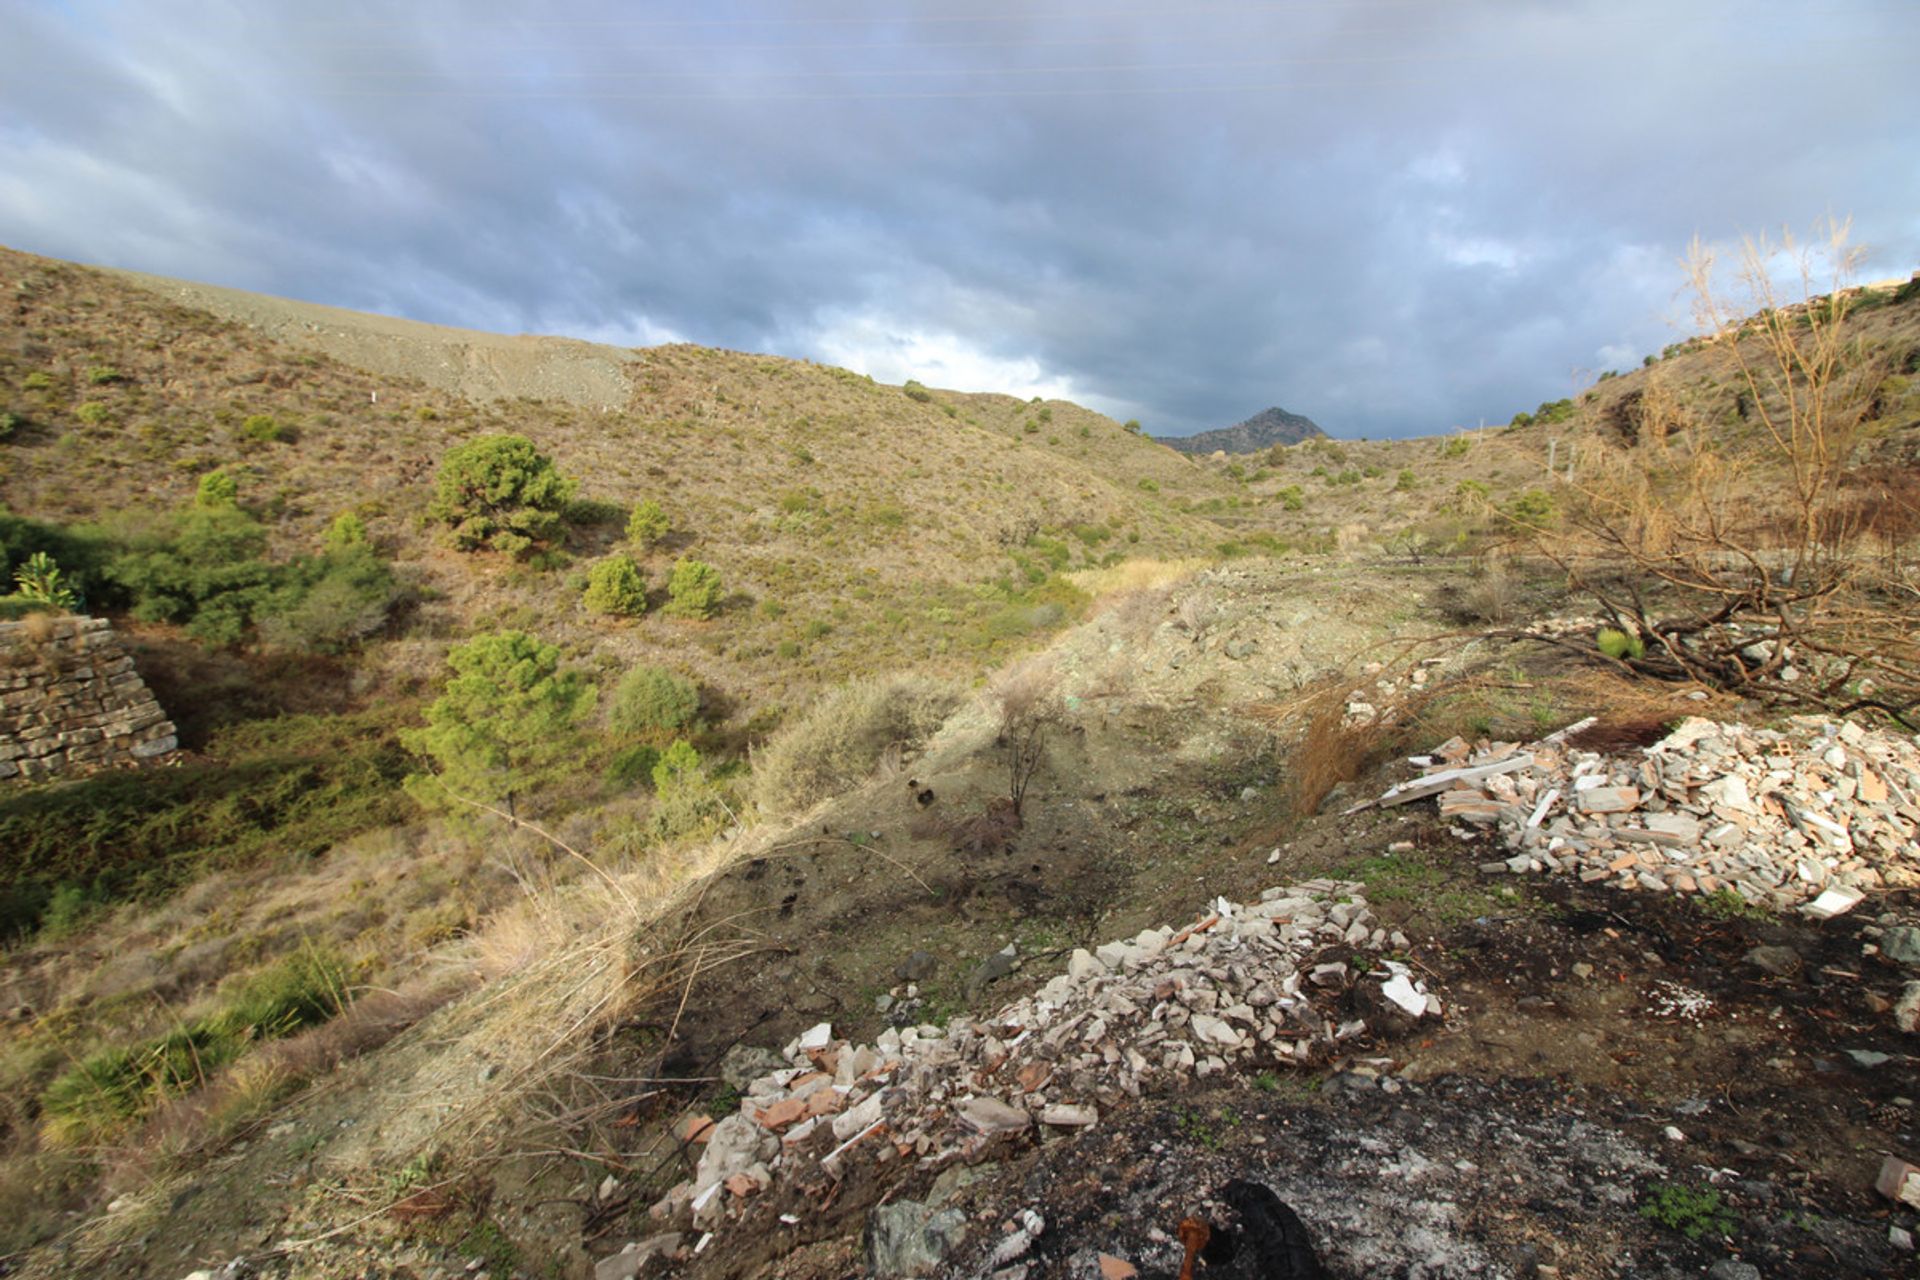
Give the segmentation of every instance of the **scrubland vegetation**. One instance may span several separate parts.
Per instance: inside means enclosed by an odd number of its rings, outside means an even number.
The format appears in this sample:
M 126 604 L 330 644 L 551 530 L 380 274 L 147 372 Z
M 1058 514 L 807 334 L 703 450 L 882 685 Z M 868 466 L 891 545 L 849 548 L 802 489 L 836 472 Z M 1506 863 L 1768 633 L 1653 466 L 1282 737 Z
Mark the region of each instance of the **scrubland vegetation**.
M 1208 840 L 1218 795 L 1262 794 L 1233 838 L 1296 829 L 1380 761 L 1448 736 L 1544 734 L 1599 699 L 1682 679 L 1721 696 L 1913 718 L 1920 700 L 1911 538 L 1920 528 L 1920 298 L 1838 293 L 1726 309 L 1703 261 L 1704 335 L 1496 427 L 1397 441 L 1314 440 L 1224 462 L 1186 458 L 1077 405 L 873 382 L 805 363 L 675 346 L 633 355 L 631 403 L 615 413 L 533 401 L 467 402 L 426 384 L 385 381 L 72 266 L 0 253 L 0 282 L 15 304 L 0 351 L 0 551 L 5 617 L 75 609 L 110 616 L 181 732 L 184 754 L 166 768 L 15 785 L 0 793 L 0 906 L 14 1032 L 0 1061 L 2 1253 L 55 1235 L 65 1213 L 179 1168 L 481 979 L 536 971 L 535 956 L 586 954 L 594 976 L 568 988 L 573 1025 L 618 1038 L 621 977 L 720 943 L 651 932 L 660 893 L 729 857 L 778 868 L 823 843 L 860 849 L 944 903 L 973 890 L 903 866 L 870 826 L 783 827 L 881 778 L 912 819 L 911 840 L 982 860 L 1008 852 L 1023 828 L 1060 851 L 1088 842 L 1031 789 L 1052 763 L 1165 853 L 1168 876 Z M 1391 727 L 1346 724 L 1347 660 L 1306 643 L 1252 675 L 1247 610 L 1171 584 L 1257 567 L 1298 593 L 1260 603 L 1358 643 L 1515 629 L 1546 606 L 1592 613 L 1591 633 L 1547 637 L 1524 662 L 1423 691 Z M 1164 882 L 1086 853 L 1047 928 L 1075 927 L 1147 900 Z M 1177 804 L 1132 781 L 1170 768 L 1208 716 L 1235 723 Z M 1487 907 L 1433 867 L 1373 866 L 1412 899 Z M 1181 671 L 1189 653 L 1219 669 L 1162 705 L 1140 691 Z M 1086 742 L 1120 724 L 1138 756 L 1097 762 Z M 1070 632 L 1085 639 L 1072 668 L 1028 656 Z M 620 905 L 618 926 L 583 920 L 567 893 Z M 611 1124 L 617 1111 L 569 1096 L 566 1123 Z M 947 764 L 938 788 L 910 771 L 935 754 Z M 390 1200 L 440 1185 L 426 1167 Z M 1581 669 L 1555 684 L 1543 653 Z M 1635 713 L 1670 711 L 1665 690 Z

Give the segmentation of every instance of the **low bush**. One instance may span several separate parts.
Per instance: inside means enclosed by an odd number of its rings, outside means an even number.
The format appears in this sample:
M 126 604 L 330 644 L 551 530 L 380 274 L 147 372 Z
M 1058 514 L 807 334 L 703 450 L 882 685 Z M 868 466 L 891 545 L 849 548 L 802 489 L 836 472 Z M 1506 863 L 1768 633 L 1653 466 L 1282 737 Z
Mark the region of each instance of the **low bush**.
M 801 717 L 779 730 L 754 753 L 752 792 L 755 803 L 768 814 L 796 811 L 863 781 L 890 752 L 912 751 L 942 724 L 960 700 L 959 690 L 949 684 L 914 675 L 852 682 L 824 694 Z
M 698 715 L 701 701 L 698 688 L 692 681 L 663 668 L 643 666 L 628 672 L 615 687 L 608 713 L 608 729 L 622 737 L 636 738 L 656 734 L 669 734 L 689 727 Z
M 246 417 L 241 424 L 240 433 L 243 438 L 260 443 L 270 443 L 283 442 L 292 438 L 292 432 L 270 415 L 262 414 L 254 414 Z
M 582 602 L 589 611 L 597 614 L 624 617 L 638 616 L 644 613 L 647 607 L 646 582 L 638 566 L 630 556 L 617 554 L 598 561 L 589 569 Z
M 668 600 L 663 612 L 677 616 L 698 619 L 710 618 L 717 609 L 722 597 L 722 586 L 718 572 L 708 563 L 684 556 L 674 565 L 668 583 Z
M 428 517 L 449 527 L 452 543 L 462 550 L 490 549 L 512 555 L 521 555 L 558 532 L 575 487 L 527 437 L 516 435 L 492 435 L 476 438 L 449 451 L 443 460 Z
M 660 542 L 670 532 L 670 521 L 660 504 L 652 499 L 644 499 L 633 507 L 626 526 L 626 536 L 635 547 L 644 552 Z

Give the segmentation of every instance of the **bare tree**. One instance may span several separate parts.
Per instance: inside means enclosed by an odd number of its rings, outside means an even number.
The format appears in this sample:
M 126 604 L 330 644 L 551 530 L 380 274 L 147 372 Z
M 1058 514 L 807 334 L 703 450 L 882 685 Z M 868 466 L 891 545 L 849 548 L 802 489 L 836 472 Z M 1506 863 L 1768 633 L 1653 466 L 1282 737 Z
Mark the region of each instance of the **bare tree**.
M 1058 677 L 1051 665 L 1039 659 L 1013 666 L 994 681 L 989 690 L 999 711 L 999 730 L 995 745 L 1005 753 L 1008 783 L 1008 798 L 1014 818 L 1020 818 L 1030 784 L 1045 758 L 1047 738 L 1059 719 Z
M 1920 587 L 1897 551 L 1876 562 L 1861 554 L 1873 507 L 1850 489 L 1853 453 L 1883 370 L 1852 339 L 1846 324 L 1852 296 L 1845 286 L 1858 256 L 1839 223 L 1816 246 L 1748 240 L 1733 295 L 1720 291 L 1713 253 L 1695 241 L 1686 264 L 1702 335 L 1696 342 L 1727 376 L 1725 412 L 1711 396 L 1669 385 L 1656 365 L 1642 394 L 1613 402 L 1611 432 L 1597 421 L 1579 450 L 1579 483 L 1568 485 L 1570 524 L 1544 546 L 1616 626 L 1645 647 L 1622 661 L 1648 674 L 1691 679 L 1771 700 L 1816 705 L 1837 712 L 1876 707 L 1906 724 L 1920 705 Z M 1783 274 L 1798 277 L 1800 300 L 1784 304 L 1775 281 Z M 1827 293 L 1815 291 L 1819 274 L 1832 281 Z

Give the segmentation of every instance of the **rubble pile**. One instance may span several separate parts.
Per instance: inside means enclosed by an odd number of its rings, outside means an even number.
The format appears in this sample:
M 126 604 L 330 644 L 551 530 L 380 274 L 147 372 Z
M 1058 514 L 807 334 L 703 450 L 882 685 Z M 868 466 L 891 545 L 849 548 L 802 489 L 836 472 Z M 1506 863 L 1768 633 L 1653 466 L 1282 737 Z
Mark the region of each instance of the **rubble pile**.
M 1523 748 L 1511 743 L 1482 743 L 1477 751 L 1457 738 L 1415 761 L 1425 773 L 1369 803 L 1390 806 L 1436 795 L 1441 816 L 1496 831 L 1512 856 L 1480 867 L 1488 873 L 1557 873 L 1630 890 L 1697 893 L 1732 892 L 1751 903 L 1825 918 L 1849 910 L 1871 889 L 1920 885 L 1920 753 L 1912 739 L 1850 723 L 1799 716 L 1778 732 L 1690 717 L 1636 759 L 1568 747 L 1590 720 Z
M 914 1161 L 925 1170 L 977 1158 L 1001 1136 L 1086 1129 L 1132 1097 L 1243 1066 L 1300 1064 L 1327 1058 L 1368 1030 L 1367 1017 L 1409 1019 L 1441 1016 L 1443 1005 L 1405 965 L 1390 959 L 1318 961 L 1332 949 L 1379 952 L 1408 947 L 1407 939 L 1376 924 L 1357 883 L 1319 880 L 1265 891 L 1257 904 L 1239 905 L 1220 898 L 1192 925 L 1145 930 L 1131 939 L 1073 952 L 1065 972 L 984 1020 L 886 1030 L 870 1045 L 835 1040 L 827 1023 L 813 1027 L 784 1048 L 787 1066 L 751 1081 L 738 1111 L 715 1124 L 701 1116 L 690 1121 L 684 1137 L 705 1144 L 695 1173 L 651 1209 L 663 1227 L 691 1225 L 703 1250 L 714 1231 L 781 1182 L 802 1189 L 845 1178 L 854 1162 Z M 648 1257 L 679 1250 L 681 1233 L 668 1231 L 601 1262 L 600 1280 L 623 1280 Z M 1379 1013 L 1347 1017 L 1332 1007 L 1342 1002 Z

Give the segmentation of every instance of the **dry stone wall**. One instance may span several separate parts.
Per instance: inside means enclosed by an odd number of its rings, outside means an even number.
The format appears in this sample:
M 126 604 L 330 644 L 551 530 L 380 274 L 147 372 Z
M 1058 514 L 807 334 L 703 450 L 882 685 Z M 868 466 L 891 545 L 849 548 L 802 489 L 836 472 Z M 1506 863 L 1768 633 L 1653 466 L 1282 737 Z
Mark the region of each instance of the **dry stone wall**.
M 179 747 L 175 728 L 146 686 L 104 619 L 41 616 L 0 625 L 0 779 L 43 777 L 165 757 Z

